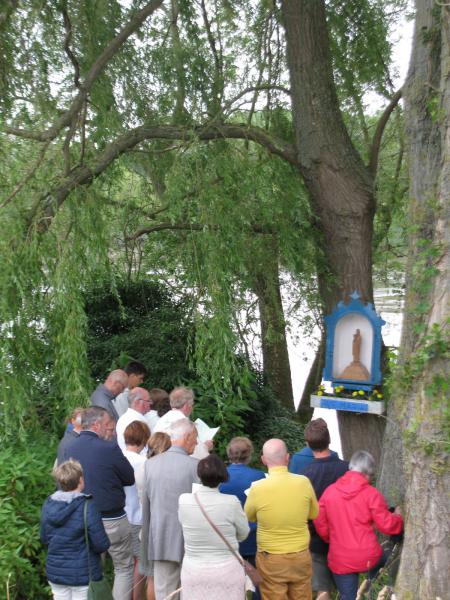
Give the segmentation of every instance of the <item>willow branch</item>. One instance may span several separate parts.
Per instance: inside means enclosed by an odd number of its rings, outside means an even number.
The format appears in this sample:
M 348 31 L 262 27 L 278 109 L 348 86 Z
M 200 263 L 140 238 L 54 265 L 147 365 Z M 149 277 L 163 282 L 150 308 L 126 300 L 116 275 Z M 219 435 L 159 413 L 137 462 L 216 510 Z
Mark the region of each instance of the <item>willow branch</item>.
M 207 35 L 208 42 L 214 59 L 215 69 L 216 73 L 215 74 L 216 81 L 219 78 L 223 78 L 222 71 L 222 66 L 221 59 L 218 54 L 213 33 L 212 34 L 211 24 L 209 20 L 204 0 L 201 0 L 200 4 L 201 6 L 203 21 Z
M 79 63 L 75 55 L 70 46 L 72 38 L 72 26 L 68 12 L 65 4 L 61 9 L 65 29 L 66 33 L 64 41 L 64 49 L 72 64 L 74 69 L 74 84 L 76 88 L 80 89 L 80 70 Z
M 249 87 L 243 90 L 238 94 L 228 101 L 226 103 L 224 107 L 224 112 L 234 104 L 238 100 L 247 94 L 247 93 L 254 92 L 270 90 L 277 90 L 281 91 L 290 96 L 291 90 L 283 86 L 274 84 L 257 84 L 259 85 Z
M 154 139 L 180 140 L 186 143 L 194 141 L 207 141 L 227 138 L 249 140 L 264 146 L 269 152 L 282 158 L 297 168 L 299 168 L 296 151 L 294 146 L 267 133 L 264 129 L 237 124 L 235 125 L 208 126 L 189 129 L 177 126 L 163 126 L 144 125 L 131 130 L 120 136 L 101 151 L 89 166 L 85 164 L 73 169 L 68 176 L 63 179 L 59 186 L 50 191 L 43 199 L 44 203 L 39 229 L 44 232 L 49 227 L 54 216 L 72 190 L 79 186 L 88 184 L 96 177 L 102 174 L 111 163 L 124 153 L 132 149 L 142 141 Z
M 394 95 L 379 120 L 375 132 L 369 154 L 369 159 L 368 170 L 375 177 L 377 169 L 380 147 L 383 134 L 386 125 L 392 112 L 398 104 L 399 101 L 402 96 L 402 88 L 400 88 Z
M 0 209 L 1 209 L 8 205 L 34 175 L 44 159 L 47 150 L 50 143 L 49 140 L 41 149 L 37 160 L 22 180 L 16 187 L 12 193 L 0 204 Z
M 12 14 L 18 7 L 19 0 L 11 0 L 8 2 L 9 1 L 4 2 L 4 4 L 0 13 L 0 27 L 4 25 Z
M 63 114 L 51 127 L 43 131 L 26 130 L 13 127 L 4 127 L 4 131 L 9 134 L 28 139 L 44 142 L 55 139 L 62 129 L 69 126 L 82 107 L 93 85 L 100 75 L 110 60 L 114 57 L 131 35 L 137 31 L 144 21 L 160 7 L 164 0 L 151 0 L 146 6 L 136 13 L 109 44 L 92 65 L 80 87 L 80 92 L 76 95 L 68 109 Z
M 185 67 L 183 59 L 182 48 L 178 23 L 179 11 L 178 0 L 171 0 L 170 30 L 174 52 L 175 66 L 175 70 L 177 83 L 175 96 L 176 98 L 174 113 L 175 120 L 180 118 L 185 112 L 186 87 L 185 84 Z
M 165 222 L 159 224 L 141 228 L 131 235 L 126 238 L 127 241 L 133 241 L 145 235 L 165 230 L 174 231 L 190 231 L 194 232 L 219 231 L 220 227 L 217 225 L 212 225 L 177 223 Z M 269 227 L 264 227 L 257 225 L 251 225 L 250 229 L 253 233 L 262 234 L 273 234 L 274 232 L 273 228 Z

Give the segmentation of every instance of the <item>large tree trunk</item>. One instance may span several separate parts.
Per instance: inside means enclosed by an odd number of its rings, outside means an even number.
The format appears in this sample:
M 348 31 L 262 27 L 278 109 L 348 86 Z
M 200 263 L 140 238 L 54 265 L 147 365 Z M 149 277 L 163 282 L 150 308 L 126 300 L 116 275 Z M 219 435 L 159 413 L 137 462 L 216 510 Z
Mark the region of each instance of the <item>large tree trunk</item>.
M 294 401 L 290 366 L 286 334 L 286 328 L 280 287 L 278 255 L 278 246 L 276 238 L 272 238 L 273 253 L 267 255 L 268 259 L 256 275 L 253 290 L 257 297 L 260 315 L 262 353 L 264 374 L 267 382 L 278 399 L 289 409 L 294 409 Z
M 365 301 L 373 302 L 372 273 L 372 234 L 375 205 L 372 178 L 348 136 L 340 111 L 332 71 L 324 2 L 320 0 L 283 0 L 282 5 L 287 41 L 287 59 L 290 72 L 293 116 L 300 169 L 307 187 L 323 240 L 322 246 L 329 272 L 320 276 L 320 291 L 325 311 L 330 312 L 340 300 L 346 300 L 354 290 L 358 290 Z M 384 425 L 377 420 L 377 427 L 373 427 L 373 419 L 367 416 L 339 413 L 340 434 L 348 454 L 357 449 L 366 448 L 378 458 Z
M 389 413 L 402 435 L 406 511 L 405 539 L 396 587 L 397 600 L 448 598 L 449 531 L 450 527 L 448 495 L 450 481 L 446 448 L 448 437 L 449 366 L 448 362 L 449 342 L 450 275 L 449 260 L 450 234 L 449 204 L 450 192 L 450 56 L 449 52 L 450 26 L 450 7 L 442 2 L 440 6 L 432 0 L 416 0 L 417 11 L 413 52 L 405 95 L 405 109 L 410 159 L 410 243 L 404 327 L 401 346 L 402 354 Z M 393 456 L 388 442 L 384 456 L 383 472 L 390 470 L 399 478 L 400 454 Z M 387 487 L 387 481 L 383 480 L 383 487 Z

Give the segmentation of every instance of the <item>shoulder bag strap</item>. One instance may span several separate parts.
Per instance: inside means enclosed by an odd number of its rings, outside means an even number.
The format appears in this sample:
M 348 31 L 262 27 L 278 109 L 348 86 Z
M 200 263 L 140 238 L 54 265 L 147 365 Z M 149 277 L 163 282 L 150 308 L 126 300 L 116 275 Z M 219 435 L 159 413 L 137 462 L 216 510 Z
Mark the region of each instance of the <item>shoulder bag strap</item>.
M 92 578 L 91 573 L 90 556 L 89 545 L 88 533 L 87 522 L 87 516 L 88 498 L 86 498 L 84 506 L 84 512 L 83 510 L 84 520 L 84 528 L 86 547 L 87 551 L 88 573 L 90 582 Z
M 201 511 L 210 525 L 224 542 L 227 546 L 233 555 L 238 561 L 242 566 L 244 566 L 242 558 L 240 556 L 234 549 L 225 537 L 214 523 L 210 518 L 206 512 L 204 508 L 200 502 L 197 493 L 194 493 L 194 497 Z

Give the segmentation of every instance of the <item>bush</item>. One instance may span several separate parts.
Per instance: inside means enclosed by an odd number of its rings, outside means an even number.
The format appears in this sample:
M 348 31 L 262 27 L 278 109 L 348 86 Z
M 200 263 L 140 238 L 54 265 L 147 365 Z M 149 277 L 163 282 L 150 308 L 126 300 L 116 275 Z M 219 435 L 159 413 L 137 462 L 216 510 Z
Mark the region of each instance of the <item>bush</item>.
M 12 600 L 43 600 L 51 597 L 44 571 L 45 561 L 45 550 L 40 543 L 39 536 L 40 510 L 45 499 L 54 489 L 54 484 L 50 474 L 56 455 L 56 441 L 43 437 L 25 445 L 19 445 L 0 449 L 0 528 L 2 539 L 0 550 L 0 596 Z
M 85 308 L 88 319 L 88 360 L 91 367 L 91 374 L 97 381 L 103 380 L 111 368 L 123 367 L 131 359 L 141 361 L 148 368 L 147 387 L 161 387 L 169 391 L 181 382 L 189 380 L 192 375 L 188 367 L 187 353 L 189 336 L 192 326 L 188 314 L 188 310 L 184 302 L 175 300 L 168 289 L 161 285 L 148 280 L 135 281 L 118 283 L 116 295 L 107 283 L 86 293 Z
M 297 417 L 295 411 L 287 409 L 274 395 L 271 389 L 257 380 L 254 390 L 254 394 L 248 398 L 248 402 L 250 409 L 243 417 L 244 421 L 244 430 L 253 443 L 255 448 L 255 459 L 257 456 L 266 440 L 273 438 L 279 438 L 285 441 L 288 450 L 291 454 L 302 448 L 305 444 L 304 439 L 304 426 L 297 421 Z

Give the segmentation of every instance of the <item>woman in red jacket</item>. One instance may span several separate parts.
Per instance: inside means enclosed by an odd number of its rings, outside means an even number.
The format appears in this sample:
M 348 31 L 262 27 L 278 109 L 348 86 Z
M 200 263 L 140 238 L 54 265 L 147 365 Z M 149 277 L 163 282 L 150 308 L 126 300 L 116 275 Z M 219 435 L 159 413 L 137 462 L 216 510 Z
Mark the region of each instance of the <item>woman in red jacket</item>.
M 324 541 L 329 543 L 328 564 L 333 574 L 341 600 L 355 600 L 358 588 L 359 573 L 369 572 L 369 578 L 373 578 L 384 563 L 382 548 L 377 541 L 374 526 L 382 533 L 390 535 L 400 533 L 403 528 L 403 520 L 397 508 L 395 513 L 389 512 L 386 502 L 380 492 L 368 482 L 376 470 L 374 459 L 368 452 L 358 451 L 351 458 L 348 471 L 333 484 L 326 489 L 319 501 L 319 516 L 314 521 L 315 528 Z

